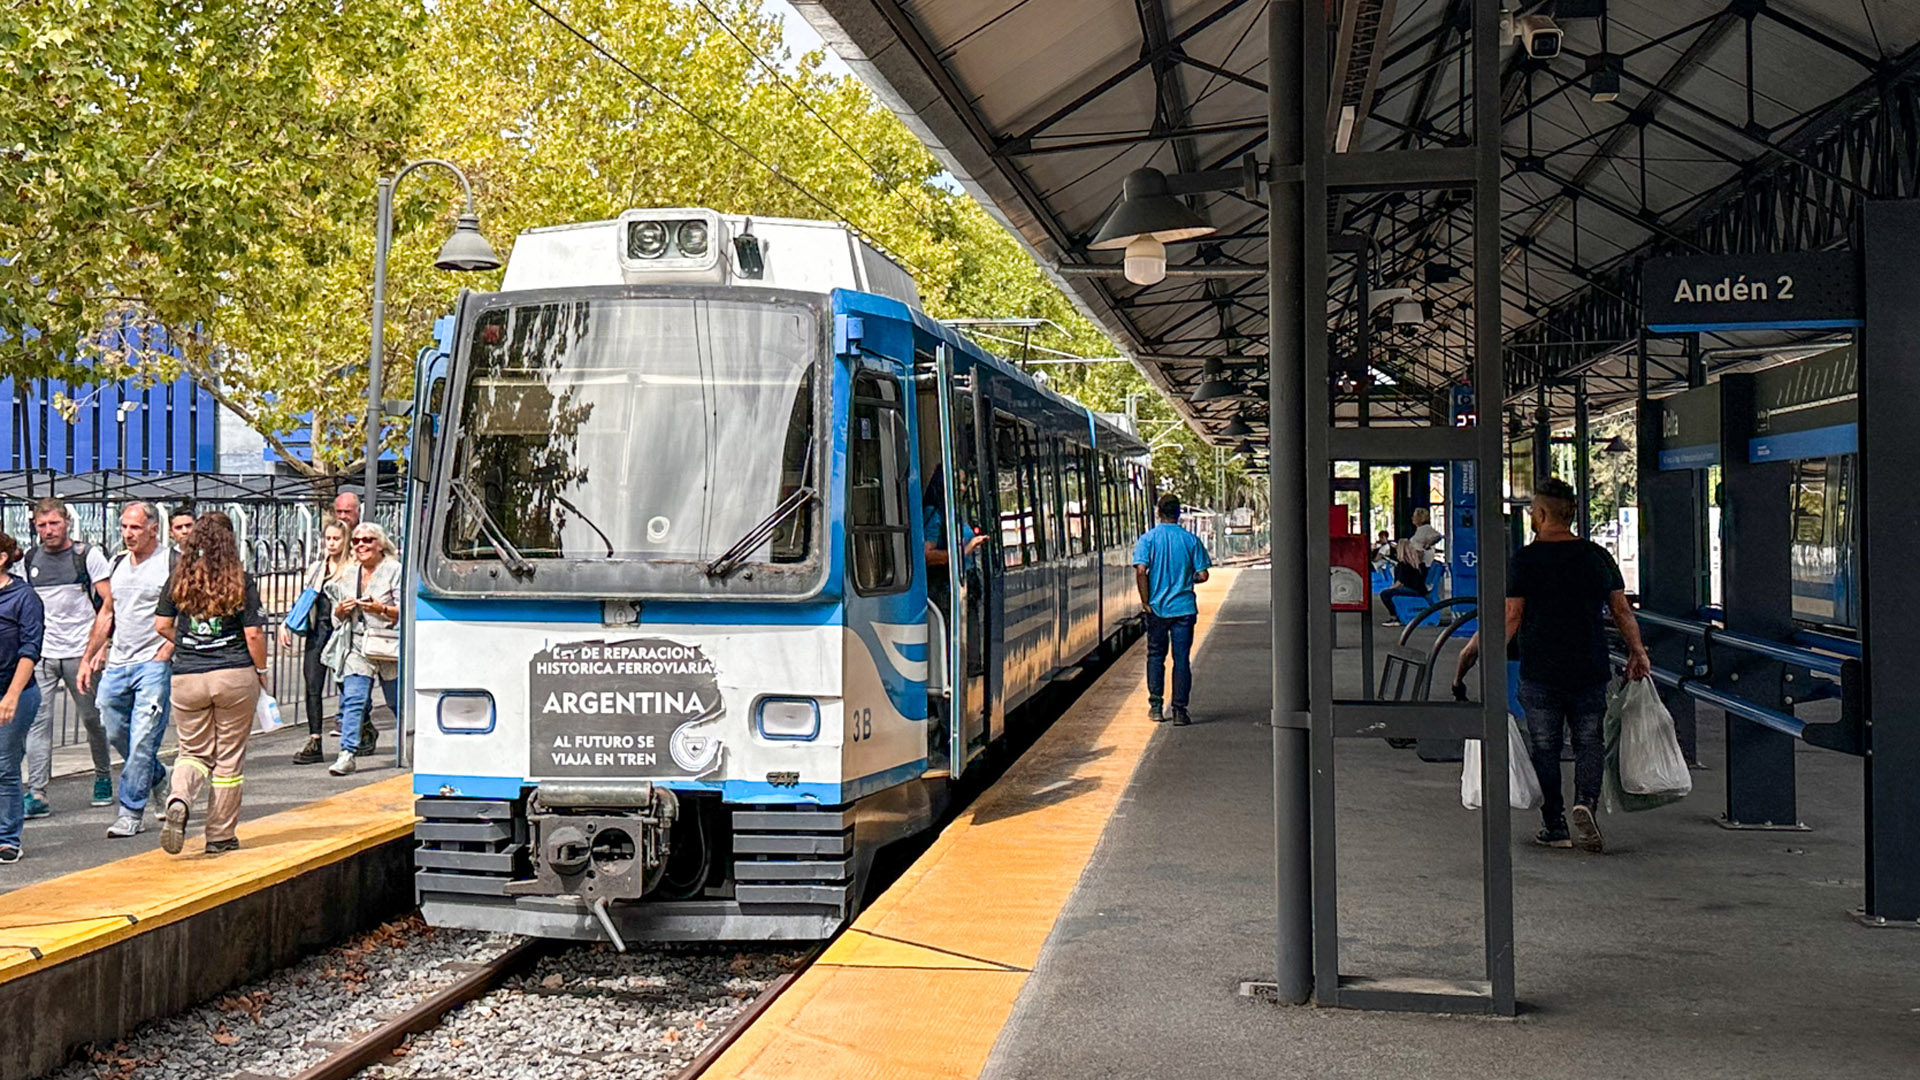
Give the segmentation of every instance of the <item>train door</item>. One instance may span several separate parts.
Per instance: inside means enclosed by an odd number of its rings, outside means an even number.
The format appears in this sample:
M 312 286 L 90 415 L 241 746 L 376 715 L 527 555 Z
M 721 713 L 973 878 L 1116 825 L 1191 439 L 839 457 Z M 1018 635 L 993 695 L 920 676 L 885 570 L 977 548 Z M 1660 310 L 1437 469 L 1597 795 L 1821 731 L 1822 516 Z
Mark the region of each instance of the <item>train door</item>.
M 955 380 L 950 352 L 943 344 L 936 352 L 934 394 L 943 490 L 928 495 L 944 499 L 946 566 L 928 569 L 945 577 L 945 595 L 938 598 L 947 629 L 945 686 L 949 688 L 947 716 L 951 774 L 957 777 L 988 742 L 988 711 L 990 707 L 987 654 L 990 616 L 985 572 L 993 548 L 984 496 L 983 467 L 972 379 Z

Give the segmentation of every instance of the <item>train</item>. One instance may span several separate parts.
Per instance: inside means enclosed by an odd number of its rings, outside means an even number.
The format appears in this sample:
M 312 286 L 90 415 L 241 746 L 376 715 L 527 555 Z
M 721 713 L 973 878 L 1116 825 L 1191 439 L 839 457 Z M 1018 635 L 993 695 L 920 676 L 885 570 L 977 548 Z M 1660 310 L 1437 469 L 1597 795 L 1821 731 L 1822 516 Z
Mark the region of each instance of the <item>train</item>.
M 429 924 L 584 941 L 805 940 L 829 937 L 860 908 L 877 850 L 931 828 L 959 783 L 1026 721 L 1034 695 L 1128 641 L 1140 617 L 1130 549 L 1150 521 L 1154 482 L 1143 443 L 1126 419 L 1077 404 L 924 313 L 911 274 L 840 224 L 671 207 L 520 233 L 497 291 L 462 293 L 440 341 L 419 360 L 410 481 L 402 696 L 414 719 L 415 887 Z

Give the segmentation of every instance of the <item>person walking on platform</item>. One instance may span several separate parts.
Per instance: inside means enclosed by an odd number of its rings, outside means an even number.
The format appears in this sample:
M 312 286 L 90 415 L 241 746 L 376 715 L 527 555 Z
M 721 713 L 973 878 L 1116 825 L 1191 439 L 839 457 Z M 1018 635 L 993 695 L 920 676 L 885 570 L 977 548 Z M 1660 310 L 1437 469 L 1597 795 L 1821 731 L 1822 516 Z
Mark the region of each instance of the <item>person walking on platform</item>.
M 337 520 L 328 522 L 323 529 L 323 555 L 308 566 L 302 581 L 303 589 L 315 589 L 320 598 L 313 604 L 306 629 L 297 636 L 284 625 L 280 629 L 281 649 L 292 650 L 295 636 L 304 638 L 303 665 L 306 716 L 310 737 L 292 760 L 297 766 L 324 762 L 322 743 L 324 695 L 330 676 L 324 661 L 326 647 L 333 632 L 332 603 L 326 596 L 328 583 L 345 573 L 351 565 L 348 549 L 349 527 Z
M 340 754 L 328 772 L 339 777 L 354 772 L 356 755 L 374 751 L 378 732 L 370 720 L 372 688 L 376 678 L 399 724 L 400 702 L 397 683 L 399 594 L 402 573 L 396 550 L 383 527 L 375 523 L 361 523 L 352 532 L 352 557 L 355 564 L 328 585 L 338 628 L 328 646 L 328 665 L 342 676 Z
M 1396 597 L 1426 598 L 1430 593 L 1426 575 L 1434 560 L 1434 549 L 1444 537 L 1431 523 L 1431 513 L 1423 507 L 1413 510 L 1412 519 L 1417 527 L 1411 536 L 1392 545 L 1391 561 L 1394 571 L 1395 583 L 1377 594 L 1388 616 L 1381 625 L 1391 627 L 1402 625 L 1392 601 Z
M 1197 599 L 1193 586 L 1209 579 L 1210 561 L 1202 541 L 1178 524 L 1181 508 L 1178 496 L 1168 493 L 1157 501 L 1158 524 L 1138 538 L 1133 553 L 1136 584 L 1145 612 L 1148 645 L 1147 672 L 1150 720 L 1169 720 L 1178 727 L 1190 723 L 1188 708 L 1191 685 L 1190 652 L 1197 620 Z M 1166 657 L 1172 652 L 1173 679 L 1171 709 L 1163 709 Z
M 144 831 L 145 810 L 150 797 L 158 809 L 167 793 L 167 771 L 157 756 L 170 716 L 173 645 L 155 630 L 157 606 L 170 581 L 176 555 L 159 543 L 160 513 L 150 502 L 128 502 L 119 517 L 124 550 L 112 560 L 108 578 L 113 602 L 99 612 L 82 675 L 83 685 L 96 680 L 98 703 L 108 738 L 124 759 L 119 792 L 119 813 L 107 832 L 108 838 L 127 838 Z
M 1571 527 L 1577 501 L 1572 486 L 1554 476 L 1537 487 L 1529 513 L 1536 539 L 1514 555 L 1505 608 L 1506 636 L 1519 641 L 1519 706 L 1526 719 L 1531 760 L 1544 793 L 1543 824 L 1535 842 L 1551 847 L 1573 847 L 1599 854 L 1605 849 L 1595 815 L 1603 781 L 1605 758 L 1602 725 L 1607 706 L 1607 684 L 1611 673 L 1603 613 L 1609 612 L 1628 649 L 1627 677 L 1635 680 L 1647 677 L 1651 667 L 1616 564 L 1603 547 L 1575 536 Z M 1564 800 L 1561 764 L 1563 727 L 1571 730 L 1575 762 L 1571 836 Z
M 172 855 L 181 852 L 191 812 L 211 789 L 205 834 L 207 855 L 236 850 L 240 845 L 235 833 L 241 805 L 245 754 L 257 701 L 267 679 L 265 617 L 254 578 L 243 571 L 231 521 L 224 513 L 210 512 L 197 518 L 171 583 L 157 604 L 155 631 L 175 644 L 171 698 L 178 718 L 179 746 L 162 832 L 162 848 Z
M 112 765 L 108 741 L 91 688 L 81 686 L 80 674 L 98 609 L 109 605 L 108 561 L 95 545 L 71 538 L 71 511 L 61 499 L 43 498 L 34 507 L 33 524 L 40 541 L 21 560 L 27 582 L 38 592 L 45 612 L 44 644 L 36 672 L 45 706 L 29 734 L 27 817 L 36 819 L 52 813 L 46 792 L 51 779 L 53 749 L 52 704 L 63 682 L 86 731 L 94 769 L 91 805 L 106 806 L 113 804 Z
M 18 861 L 22 853 L 22 826 L 26 809 L 21 778 L 26 746 L 42 697 L 34 672 L 42 644 L 44 609 L 38 593 L 12 572 L 23 556 L 19 544 L 10 536 L 0 532 L 0 865 Z

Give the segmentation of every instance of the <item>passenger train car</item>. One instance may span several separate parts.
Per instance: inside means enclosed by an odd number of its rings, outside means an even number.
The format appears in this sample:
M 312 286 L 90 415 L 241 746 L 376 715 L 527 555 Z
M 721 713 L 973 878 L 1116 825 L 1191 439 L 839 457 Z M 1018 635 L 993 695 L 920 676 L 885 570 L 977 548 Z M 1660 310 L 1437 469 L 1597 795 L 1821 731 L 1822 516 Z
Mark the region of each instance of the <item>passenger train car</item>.
M 838 225 L 680 210 L 629 211 L 616 220 L 529 230 L 517 239 L 500 292 L 463 295 L 441 350 L 422 359 L 410 507 L 403 692 L 416 720 L 417 888 L 426 919 L 435 924 L 584 940 L 809 939 L 831 935 L 858 907 L 875 850 L 931 826 L 952 784 L 1021 721 L 1020 705 L 1128 632 L 1138 612 L 1129 552 L 1149 520 L 1150 477 L 1131 425 L 1065 399 L 923 314 L 908 274 Z

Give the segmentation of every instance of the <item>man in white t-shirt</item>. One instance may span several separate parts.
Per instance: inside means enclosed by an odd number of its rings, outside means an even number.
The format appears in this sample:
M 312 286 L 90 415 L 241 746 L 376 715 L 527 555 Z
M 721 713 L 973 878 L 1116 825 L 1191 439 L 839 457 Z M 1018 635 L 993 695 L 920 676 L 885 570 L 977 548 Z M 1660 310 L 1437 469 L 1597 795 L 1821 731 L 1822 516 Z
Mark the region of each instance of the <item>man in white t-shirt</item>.
M 124 760 L 118 797 L 119 813 L 107 832 L 109 838 L 131 837 L 144 830 L 145 809 L 151 797 L 164 799 L 168 774 L 158 758 L 158 749 L 170 718 L 171 658 L 174 644 L 155 631 L 156 604 L 169 585 L 174 558 L 170 548 L 159 543 L 159 510 L 148 502 L 128 502 L 119 518 L 124 551 L 111 561 L 108 579 L 112 604 L 103 607 L 95 619 L 82 681 L 91 681 L 97 671 L 97 702 L 109 740 Z
M 26 817 L 44 817 L 51 813 L 46 791 L 51 778 L 53 703 L 63 682 L 87 732 L 94 766 L 93 806 L 112 804 L 111 757 L 93 694 L 80 683 L 80 672 L 98 607 L 110 605 L 107 558 L 94 545 L 71 538 L 71 512 L 61 500 L 47 497 L 35 504 L 32 521 L 40 541 L 23 558 L 23 577 L 36 589 L 45 611 L 45 635 L 41 660 L 34 670 L 43 701 L 28 737 Z

